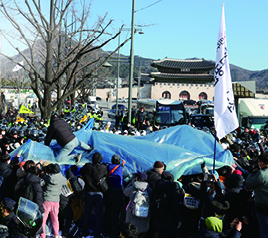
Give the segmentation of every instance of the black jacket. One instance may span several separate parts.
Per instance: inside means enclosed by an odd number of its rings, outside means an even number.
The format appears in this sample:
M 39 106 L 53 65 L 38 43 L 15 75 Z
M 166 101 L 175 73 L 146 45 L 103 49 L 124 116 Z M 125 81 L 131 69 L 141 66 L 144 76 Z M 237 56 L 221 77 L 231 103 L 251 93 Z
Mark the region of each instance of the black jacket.
M 155 185 L 152 194 L 150 204 L 151 202 L 152 207 L 151 212 L 152 210 L 152 217 L 155 222 L 158 231 L 162 230 L 166 230 L 172 233 L 169 234 L 175 233 L 180 222 L 182 221 L 180 205 L 179 204 L 179 197 L 176 191 L 176 189 L 174 183 L 163 179 L 162 179 L 155 181 Z M 165 194 L 166 198 L 167 210 L 165 215 L 160 215 L 158 214 L 154 211 L 155 205 L 152 205 L 158 200 L 153 200 L 162 196 L 159 194 Z M 171 235 L 166 236 L 171 238 Z
M 4 197 L 7 197 L 13 199 L 14 199 L 14 188 L 17 181 L 16 173 L 17 172 L 13 170 L 11 165 L 6 163 L 0 162 L 0 174 L 1 176 L 3 172 L 6 171 L 3 176 L 4 180 L 2 185 L 0 189 L 0 197 L 1 201 Z
M 33 202 L 37 204 L 41 213 L 44 213 L 43 202 L 43 190 L 41 186 L 41 179 L 35 175 L 31 173 L 27 173 L 24 179 L 29 182 L 33 184 L 34 192 L 35 190 L 34 198 Z
M 98 189 L 97 185 L 97 181 L 98 183 L 99 179 L 107 176 L 107 168 L 105 165 L 98 163 L 87 163 L 81 168 L 80 172 L 83 177 L 84 177 L 85 185 L 85 191 L 90 192 L 102 192 Z
M 143 122 L 145 119 L 146 114 L 143 110 L 143 112 L 139 110 L 137 114 L 137 121 L 139 122 Z
M 75 138 L 75 136 L 71 130 L 70 126 L 68 123 L 61 119 L 57 117 L 52 117 L 50 121 L 50 125 L 48 128 L 47 134 L 45 138 L 45 145 L 49 146 L 50 143 L 52 139 L 55 139 L 60 146 L 63 147 Z
M 72 173 L 77 170 L 77 167 L 74 165 L 68 169 L 66 173 L 66 177 L 69 181 L 71 185 L 72 189 L 75 192 L 67 197 L 61 194 L 60 197 L 60 211 L 65 211 L 66 208 L 70 205 L 73 200 L 73 198 L 74 196 L 79 197 L 82 193 L 83 190 L 80 184 L 79 185 L 78 177 L 77 177 Z
M 151 169 L 151 170 L 147 172 L 147 181 L 149 184 L 150 188 L 152 188 L 153 190 L 156 181 L 160 179 L 161 179 L 161 174 L 153 169 Z

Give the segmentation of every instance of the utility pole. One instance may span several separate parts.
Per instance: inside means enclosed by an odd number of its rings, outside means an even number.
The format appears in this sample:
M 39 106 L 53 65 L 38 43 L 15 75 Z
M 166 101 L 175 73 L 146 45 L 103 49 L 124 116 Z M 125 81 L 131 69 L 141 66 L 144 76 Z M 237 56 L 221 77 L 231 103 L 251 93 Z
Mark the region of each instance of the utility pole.
M 132 88 L 133 80 L 134 62 L 134 42 L 135 26 L 134 28 L 135 22 L 135 0 L 133 0 L 132 5 L 132 17 L 131 34 L 131 43 L 130 60 L 130 66 L 129 81 L 129 85 L 128 102 L 128 122 L 131 123 L 132 105 Z

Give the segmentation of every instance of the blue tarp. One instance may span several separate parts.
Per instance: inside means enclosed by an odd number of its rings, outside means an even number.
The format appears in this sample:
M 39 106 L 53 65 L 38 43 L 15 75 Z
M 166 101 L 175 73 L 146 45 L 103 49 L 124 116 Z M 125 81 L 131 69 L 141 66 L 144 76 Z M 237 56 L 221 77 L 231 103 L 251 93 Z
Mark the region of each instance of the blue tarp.
M 138 171 L 146 171 L 153 167 L 154 162 L 158 160 L 164 162 L 167 166 L 167 170 L 173 173 L 174 177 L 177 179 L 182 175 L 187 175 L 201 173 L 200 165 L 204 160 L 209 170 L 211 170 L 213 165 L 214 147 L 215 139 L 211 134 L 195 129 L 187 125 L 172 127 L 152 133 L 146 136 L 137 137 L 117 135 L 93 130 L 87 130 L 91 127 L 87 126 L 75 133 L 78 139 L 93 146 L 94 150 L 89 153 L 79 148 L 75 149 L 73 153 L 83 153 L 80 164 L 81 166 L 91 160 L 92 155 L 96 152 L 100 152 L 103 156 L 103 162 L 109 163 L 113 154 L 118 153 L 126 162 L 126 166 L 130 173 L 135 173 Z M 33 141 L 29 141 L 11 153 L 11 156 L 15 156 L 19 151 L 23 150 L 22 154 L 25 160 L 32 159 L 39 162 L 40 159 L 56 162 L 55 158 L 62 148 L 53 140 L 49 147 Z M 230 165 L 234 162 L 232 154 L 229 150 L 225 151 L 217 142 L 216 151 L 216 169 L 226 165 Z M 66 168 L 75 163 L 74 161 L 66 161 L 59 164 Z

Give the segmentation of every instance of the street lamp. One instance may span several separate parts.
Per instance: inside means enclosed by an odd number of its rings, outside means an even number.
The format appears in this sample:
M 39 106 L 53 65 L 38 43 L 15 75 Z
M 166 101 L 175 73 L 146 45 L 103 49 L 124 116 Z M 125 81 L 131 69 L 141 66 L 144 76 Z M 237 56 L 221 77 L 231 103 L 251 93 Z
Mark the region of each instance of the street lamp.
M 120 65 L 120 47 L 118 50 L 118 61 L 117 68 L 118 66 L 117 73 L 118 73 L 117 76 L 116 93 L 116 115 L 118 115 L 118 93 L 119 83 Z M 131 114 L 131 109 L 132 105 L 129 104 L 130 101 L 132 104 L 132 82 L 131 85 L 129 81 L 129 91 L 130 92 L 130 84 L 131 86 L 131 95 L 129 94 L 128 107 L 128 112 L 130 112 L 129 114 Z M 133 30 L 136 31 L 138 31 L 139 34 L 144 34 L 144 33 L 141 28 L 137 28 Z M 121 31 L 128 31 L 132 30 L 132 28 L 122 28 Z M 131 67 L 131 61 L 133 65 L 134 63 L 134 51 L 133 53 L 133 60 L 132 62 L 130 58 L 130 69 Z M 120 46 L 120 38 L 121 32 L 119 35 L 119 39 L 118 46 Z M 134 35 L 135 34 L 131 35 L 131 43 L 134 36 Z M 132 81 L 133 83 L 133 68 L 132 70 Z M 128 77 L 131 77 L 131 72 L 130 70 L 130 76 Z M 131 115 L 128 119 L 130 118 L 131 121 Z M 131 47 L 132 49 L 132 46 Z
M 111 60 L 117 62 L 117 73 L 116 90 L 116 115 L 118 115 L 118 102 L 119 94 L 118 96 L 119 90 L 118 91 L 119 87 L 120 70 L 120 62 L 127 63 L 125 62 L 129 62 L 129 60 L 128 61 L 122 60 L 121 62 L 120 57 L 120 40 L 121 32 L 120 33 L 118 39 L 118 57 L 113 57 L 111 58 L 116 58 L 116 60 Z M 139 31 L 137 32 L 140 34 L 144 34 L 144 31 L 143 33 L 142 28 L 135 28 L 135 32 Z M 130 31 L 132 29 L 130 28 L 120 28 L 119 31 Z M 126 58 L 127 57 L 122 57 L 122 59 L 126 59 Z M 127 58 L 128 60 L 129 58 L 128 56 Z

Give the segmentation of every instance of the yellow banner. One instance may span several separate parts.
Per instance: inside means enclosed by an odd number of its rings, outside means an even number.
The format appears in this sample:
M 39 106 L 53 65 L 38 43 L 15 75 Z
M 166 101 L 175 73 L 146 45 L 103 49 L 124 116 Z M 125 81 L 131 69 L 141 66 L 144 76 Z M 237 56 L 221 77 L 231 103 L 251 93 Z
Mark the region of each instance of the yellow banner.
M 35 113 L 31 111 L 31 110 L 27 108 L 23 105 L 21 105 L 21 107 L 19 111 L 19 113 L 28 113 L 33 114 Z
M 24 122 L 26 121 L 22 118 L 21 117 L 17 117 L 17 122 L 22 122 L 20 121 Z
M 85 115 L 80 121 L 80 123 L 86 121 L 87 119 L 87 115 Z

